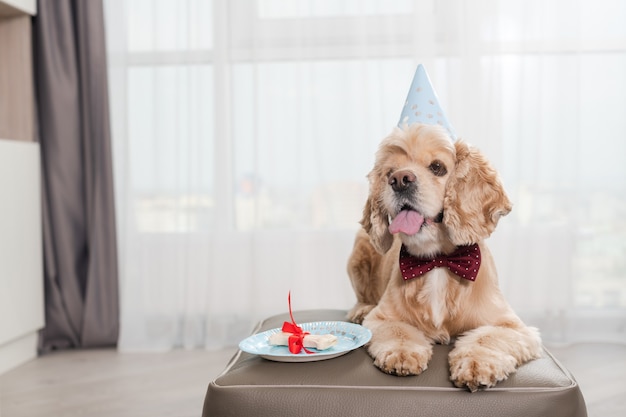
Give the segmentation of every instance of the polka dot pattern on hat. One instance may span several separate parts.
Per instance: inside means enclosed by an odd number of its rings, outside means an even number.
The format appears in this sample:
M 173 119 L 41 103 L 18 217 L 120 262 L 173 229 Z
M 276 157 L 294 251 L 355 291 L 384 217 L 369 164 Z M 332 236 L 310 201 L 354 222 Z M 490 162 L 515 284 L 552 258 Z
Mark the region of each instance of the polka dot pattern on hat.
M 456 136 L 452 127 L 448 121 L 440 105 L 436 94 L 424 67 L 420 64 L 417 68 L 406 100 L 401 115 L 398 125 L 401 127 L 406 124 L 420 123 L 432 125 L 439 125 L 444 127 L 448 132 L 452 140 L 456 140 Z

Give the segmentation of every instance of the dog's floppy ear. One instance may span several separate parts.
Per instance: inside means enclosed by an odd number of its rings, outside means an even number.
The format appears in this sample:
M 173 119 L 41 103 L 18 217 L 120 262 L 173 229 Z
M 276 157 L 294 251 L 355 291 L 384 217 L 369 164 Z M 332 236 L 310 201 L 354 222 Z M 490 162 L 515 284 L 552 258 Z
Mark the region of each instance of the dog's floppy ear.
M 383 204 L 379 197 L 380 191 L 375 182 L 374 173 L 369 174 L 370 180 L 370 193 L 363 210 L 363 216 L 360 223 L 369 236 L 370 240 L 376 251 L 382 254 L 386 253 L 390 248 L 393 242 L 393 235 L 388 231 L 389 223 L 389 215 L 385 209 Z
M 453 175 L 447 183 L 444 201 L 444 215 L 443 222 L 447 229 L 451 241 L 457 245 L 467 245 L 488 237 L 496 227 L 499 219 L 510 212 L 512 207 L 496 171 L 478 150 L 458 140 L 455 144 L 457 159 Z

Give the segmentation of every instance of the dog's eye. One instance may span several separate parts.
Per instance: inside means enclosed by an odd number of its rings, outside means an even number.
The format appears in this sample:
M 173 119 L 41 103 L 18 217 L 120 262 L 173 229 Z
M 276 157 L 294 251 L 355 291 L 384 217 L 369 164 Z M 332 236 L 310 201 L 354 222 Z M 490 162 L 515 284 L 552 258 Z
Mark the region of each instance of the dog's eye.
M 440 177 L 446 175 L 447 173 L 447 169 L 445 166 L 441 161 L 435 160 L 429 166 L 429 168 L 433 174 Z

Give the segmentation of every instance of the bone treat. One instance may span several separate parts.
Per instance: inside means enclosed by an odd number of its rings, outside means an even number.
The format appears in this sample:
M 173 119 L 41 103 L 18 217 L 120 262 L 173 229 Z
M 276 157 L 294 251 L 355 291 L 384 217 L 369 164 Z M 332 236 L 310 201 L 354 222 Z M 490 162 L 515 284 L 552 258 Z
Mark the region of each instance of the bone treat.
M 303 344 L 305 348 L 314 348 L 318 350 L 325 350 L 333 346 L 337 343 L 337 336 L 330 334 L 315 335 L 313 334 L 304 335 Z M 287 346 L 289 337 L 293 334 L 285 332 L 278 332 L 269 336 L 269 345 L 282 345 Z

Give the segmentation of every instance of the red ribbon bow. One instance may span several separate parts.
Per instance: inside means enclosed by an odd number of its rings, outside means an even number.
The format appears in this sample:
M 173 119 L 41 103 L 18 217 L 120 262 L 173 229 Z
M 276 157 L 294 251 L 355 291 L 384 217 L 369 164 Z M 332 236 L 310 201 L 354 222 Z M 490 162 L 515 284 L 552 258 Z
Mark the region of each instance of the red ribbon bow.
M 439 267 L 446 267 L 453 273 L 462 278 L 472 281 L 476 279 L 480 267 L 481 259 L 481 254 L 478 244 L 471 244 L 473 245 L 460 246 L 452 253 L 448 255 L 438 255 L 431 258 L 419 258 L 409 254 L 403 244 L 400 254 L 400 267 L 404 280 L 408 280 L 414 278 L 419 277 L 433 269 Z
M 292 323 L 285 321 L 282 327 L 282 331 L 287 333 L 291 333 L 288 339 L 288 345 L 289 351 L 293 354 L 298 354 L 302 349 L 308 354 L 316 353 L 309 350 L 304 347 L 304 337 L 310 333 L 308 332 L 304 332 L 301 327 L 297 325 L 293 317 L 291 305 L 290 293 L 289 291 L 288 296 L 289 313 Z

